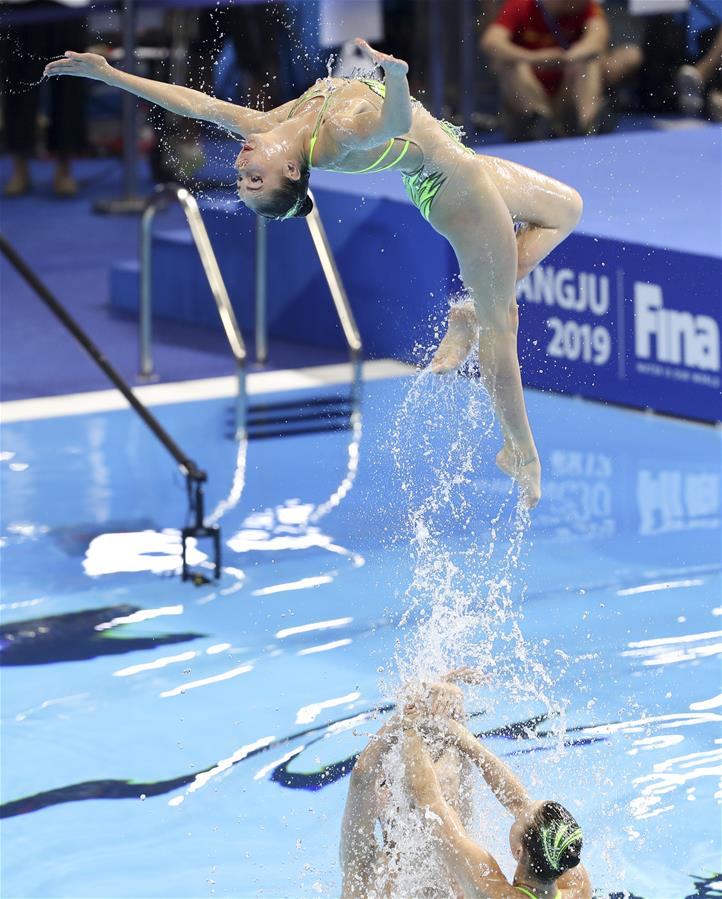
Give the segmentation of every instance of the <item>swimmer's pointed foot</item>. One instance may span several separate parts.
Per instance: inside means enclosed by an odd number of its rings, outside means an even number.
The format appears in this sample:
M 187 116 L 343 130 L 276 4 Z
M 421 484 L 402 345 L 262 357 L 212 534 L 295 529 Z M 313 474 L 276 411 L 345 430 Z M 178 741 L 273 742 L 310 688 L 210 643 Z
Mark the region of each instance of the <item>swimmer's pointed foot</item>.
M 430 367 L 433 373 L 441 374 L 457 370 L 464 362 L 469 355 L 476 341 L 478 333 L 478 325 L 475 311 L 470 304 L 453 306 L 449 312 L 447 332 L 433 358 Z
M 525 460 L 516 450 L 506 444 L 496 456 L 496 464 L 504 473 L 516 480 L 519 485 L 522 503 L 528 509 L 533 509 L 538 503 L 541 497 L 541 467 L 539 459 L 536 453 Z

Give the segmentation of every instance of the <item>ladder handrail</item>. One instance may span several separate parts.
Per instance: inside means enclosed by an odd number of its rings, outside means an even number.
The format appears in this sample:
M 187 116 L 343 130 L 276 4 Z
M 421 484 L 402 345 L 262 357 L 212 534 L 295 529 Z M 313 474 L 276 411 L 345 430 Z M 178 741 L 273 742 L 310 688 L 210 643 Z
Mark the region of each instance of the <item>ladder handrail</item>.
M 179 202 L 183 210 L 217 308 L 222 325 L 237 367 L 238 393 L 236 404 L 236 439 L 241 439 L 245 433 L 246 407 L 246 374 L 247 354 L 244 341 L 197 203 L 192 194 L 180 185 L 171 183 L 156 186 L 144 210 L 141 221 L 140 272 L 140 377 L 151 379 L 154 372 L 151 342 L 152 320 L 152 230 L 156 212 L 174 198 Z
M 362 341 L 353 314 L 313 193 L 309 190 L 308 195 L 314 203 L 313 209 L 305 219 L 315 249 L 324 274 L 355 370 L 360 364 Z M 267 222 L 258 215 L 256 226 L 256 281 L 255 285 L 256 357 L 258 362 L 265 362 L 267 355 L 266 280 L 266 270 Z
M 335 260 L 314 196 L 309 189 L 308 194 L 313 202 L 313 209 L 305 219 L 334 303 L 335 308 L 352 358 L 356 359 L 362 349 L 362 341 Z
M 239 387 L 236 408 L 236 439 L 245 437 L 247 402 L 246 379 L 247 351 L 223 279 L 195 198 L 186 188 L 172 183 L 157 186 L 147 204 L 141 221 L 140 284 L 140 377 L 151 379 L 154 371 L 151 343 L 152 319 L 152 228 L 157 211 L 170 200 L 177 200 L 183 209 L 237 367 Z M 361 361 L 362 341 L 314 196 L 308 191 L 314 206 L 306 221 L 349 351 L 354 370 L 354 384 L 357 383 Z M 266 270 L 267 243 L 266 222 L 259 215 L 256 228 L 256 283 L 255 288 L 256 354 L 259 361 L 265 362 L 267 357 Z

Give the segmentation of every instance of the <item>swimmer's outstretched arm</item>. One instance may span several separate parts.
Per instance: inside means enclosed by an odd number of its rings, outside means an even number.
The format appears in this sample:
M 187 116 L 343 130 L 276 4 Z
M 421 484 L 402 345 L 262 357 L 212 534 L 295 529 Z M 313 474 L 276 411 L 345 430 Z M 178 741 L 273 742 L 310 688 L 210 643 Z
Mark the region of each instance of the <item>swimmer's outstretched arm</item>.
M 421 737 L 407 718 L 403 733 L 402 756 L 404 761 L 406 781 L 410 795 L 417 807 L 424 812 L 424 820 L 437 838 L 442 857 L 450 873 L 459 883 L 464 891 L 472 894 L 482 888 L 487 896 L 506 895 L 509 884 L 494 857 L 470 838 L 457 815 L 444 799 L 431 759 L 425 749 Z
M 337 118 L 328 122 L 338 142 L 349 149 L 363 150 L 377 146 L 393 138 L 406 134 L 411 129 L 412 119 L 412 106 L 407 78 L 408 64 L 404 61 L 378 51 L 369 46 L 367 42 L 358 38 L 356 43 L 368 54 L 375 65 L 383 69 L 385 76 L 385 97 L 380 111 L 366 112 L 343 118 Z
M 450 719 L 443 722 L 443 737 L 450 740 L 476 764 L 498 801 L 516 818 L 523 814 L 531 801 L 524 786 L 507 765 L 491 752 L 462 724 Z M 574 868 L 570 869 L 557 879 L 557 885 L 560 890 L 570 891 L 573 896 L 582 897 L 592 897 L 591 882 L 584 865 L 580 864 Z
M 452 742 L 476 765 L 498 801 L 515 817 L 519 816 L 529 804 L 531 800 L 523 784 L 506 764 L 489 750 L 460 722 L 452 719 L 445 719 L 434 725 L 443 730 L 443 736 Z
M 239 106 L 192 89 L 136 76 L 115 68 L 100 54 L 67 51 L 63 57 L 47 64 L 43 75 L 50 77 L 66 75 L 97 80 L 109 85 L 121 88 L 143 99 L 148 100 L 178 115 L 213 123 L 240 135 L 267 130 L 274 126 L 283 116 L 278 114 L 282 107 L 266 112 Z
M 383 757 L 389 745 L 389 732 L 396 726 L 393 721 L 386 725 L 373 737 L 357 759 L 352 772 L 342 823 L 340 846 L 340 860 L 342 875 L 342 899 L 366 899 L 369 893 L 378 851 L 374 830 L 378 813 L 377 780 L 380 774 Z

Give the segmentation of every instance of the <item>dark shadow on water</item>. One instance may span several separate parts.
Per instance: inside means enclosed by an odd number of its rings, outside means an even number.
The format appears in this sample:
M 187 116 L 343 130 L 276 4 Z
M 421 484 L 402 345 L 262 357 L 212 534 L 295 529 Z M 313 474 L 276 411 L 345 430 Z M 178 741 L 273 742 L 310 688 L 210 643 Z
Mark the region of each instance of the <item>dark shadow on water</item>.
M 117 655 L 198 639 L 206 635 L 193 632 L 149 635 L 151 636 L 124 636 L 122 629 L 125 619 L 141 610 L 137 606 L 119 605 L 15 622 L 0 627 L 0 666 L 45 665 L 71 661 L 89 660 L 100 656 Z
M 65 803 L 93 799 L 120 799 L 156 796 L 171 792 L 189 784 L 199 775 L 209 772 L 215 767 L 215 763 L 203 769 L 163 781 L 146 782 L 135 780 L 105 780 L 81 782 L 45 791 L 0 805 L 0 818 L 12 817 Z M 303 789 L 316 792 L 350 774 L 358 754 L 332 763 L 310 772 L 289 771 L 290 761 L 278 764 L 271 773 L 270 779 L 281 786 L 292 789 Z M 299 731 L 251 751 L 241 759 L 233 762 L 233 766 L 276 748 L 307 738 L 301 748 L 305 751 L 310 746 L 324 739 L 329 728 L 351 720 L 360 725 L 394 710 L 394 704 L 384 704 L 361 714 L 356 714 Z M 502 727 L 480 732 L 476 735 L 481 739 L 499 735 L 514 741 L 540 737 L 539 727 L 548 720 L 542 715 Z
M 110 779 L 76 783 L 0 804 L 0 818 L 14 817 L 65 803 L 97 799 L 148 799 L 166 794 L 190 785 L 201 775 L 214 769 L 215 764 L 198 771 L 161 781 L 114 780 Z M 272 770 L 269 780 L 285 788 L 316 792 L 340 780 L 352 772 L 358 753 L 310 772 L 290 771 L 291 759 L 279 764 Z M 303 745 L 304 750 L 325 738 L 328 728 L 350 720 L 362 724 L 394 710 L 394 704 L 385 704 L 362 714 L 356 714 L 300 731 L 249 752 L 242 760 L 232 762 L 235 765 L 278 747 L 312 735 Z M 547 715 L 539 715 L 529 719 L 475 733 L 478 738 L 502 737 L 515 742 L 541 738 L 551 735 L 551 731 L 541 729 L 548 720 Z M 722 891 L 714 885 L 720 880 L 720 873 L 705 877 L 692 877 L 694 891 L 682 899 L 722 899 Z M 564 742 L 566 746 L 586 745 L 604 738 L 575 737 L 584 727 L 569 728 Z M 623 892 L 617 892 L 610 894 L 595 894 L 595 899 L 644 899 L 644 897 Z M 514 747 L 510 755 L 539 751 L 544 751 L 547 747 Z M 108 620 L 107 610 L 94 610 L 98 613 L 105 612 L 104 620 Z M 121 606 L 112 608 L 128 610 L 133 607 Z

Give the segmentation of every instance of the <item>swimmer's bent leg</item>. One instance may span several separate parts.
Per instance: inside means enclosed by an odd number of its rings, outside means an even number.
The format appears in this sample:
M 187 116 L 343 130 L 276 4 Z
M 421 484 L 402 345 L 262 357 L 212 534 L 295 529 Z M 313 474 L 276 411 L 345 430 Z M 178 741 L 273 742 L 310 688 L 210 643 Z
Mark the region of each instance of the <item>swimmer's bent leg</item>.
M 518 262 L 516 276 L 517 281 L 524 277 L 572 232 L 579 220 L 583 206 L 581 197 L 577 191 L 565 184 L 519 164 L 495 158 L 487 158 L 484 167 L 514 220 L 525 224 L 517 233 Z

